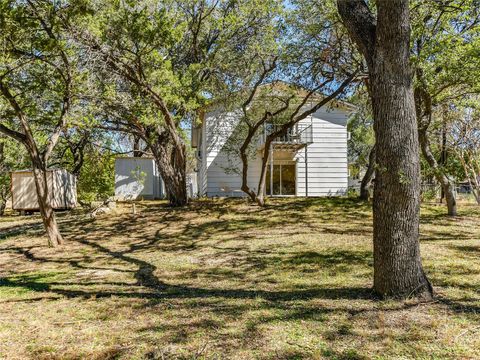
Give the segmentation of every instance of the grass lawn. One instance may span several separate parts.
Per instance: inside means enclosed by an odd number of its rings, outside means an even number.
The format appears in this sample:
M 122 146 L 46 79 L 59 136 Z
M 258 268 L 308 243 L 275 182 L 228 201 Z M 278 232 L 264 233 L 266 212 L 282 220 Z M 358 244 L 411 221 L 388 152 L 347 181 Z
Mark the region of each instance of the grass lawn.
M 264 209 L 246 204 L 244 200 L 214 200 L 193 202 L 187 209 L 169 209 L 161 202 L 146 202 L 139 205 L 137 215 L 132 215 L 128 206 L 120 207 L 115 214 L 93 220 L 82 214 L 61 214 L 59 223 L 68 243 L 62 250 L 48 249 L 38 217 L 0 217 L 0 358 L 11 359 L 396 359 L 480 359 L 480 207 L 460 205 L 458 218 L 447 219 L 444 207 L 429 204 L 422 207 L 421 248 L 425 268 L 437 294 L 435 302 L 381 301 L 372 298 L 372 220 L 369 206 L 349 199 L 278 199 Z

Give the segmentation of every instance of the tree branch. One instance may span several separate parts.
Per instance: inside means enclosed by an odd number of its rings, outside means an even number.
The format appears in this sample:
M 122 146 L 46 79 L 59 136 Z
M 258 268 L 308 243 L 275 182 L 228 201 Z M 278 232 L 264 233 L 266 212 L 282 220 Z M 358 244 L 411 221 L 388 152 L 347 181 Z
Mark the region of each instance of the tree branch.
M 59 50 L 60 56 L 65 67 L 65 71 L 61 71 L 59 67 L 53 65 L 56 70 L 59 71 L 64 81 L 65 87 L 62 102 L 62 108 L 58 120 L 52 133 L 48 140 L 46 147 L 42 155 L 43 156 L 43 160 L 46 164 L 59 139 L 62 131 L 66 125 L 66 116 L 70 108 L 71 96 L 71 88 L 72 78 L 70 70 L 70 62 L 67 55 L 59 45 Z M 35 5 L 31 0 L 27 0 L 28 3 L 33 12 L 34 17 L 38 20 L 49 38 L 58 44 L 59 40 L 57 36 L 53 31 L 52 28 L 39 13 L 39 11 Z
M 10 91 L 5 85 L 1 79 L 0 82 L 0 91 L 5 99 L 9 102 L 14 111 L 16 115 L 19 119 L 26 133 L 32 133 L 28 123 L 25 118 L 25 116 L 21 107 L 18 103 L 13 95 Z M 7 127 L 0 123 L 0 131 L 6 135 L 9 136 L 22 143 L 25 144 L 27 143 L 27 135 L 14 130 Z
M 24 143 L 25 143 L 26 140 L 26 136 L 23 134 L 17 131 L 11 129 L 7 127 L 2 124 L 0 124 L 0 132 L 14 139 L 19 142 Z
M 337 7 L 343 23 L 352 38 L 358 46 L 360 51 L 366 60 L 370 70 L 373 68 L 373 58 L 376 35 L 376 20 L 364 0 L 337 0 Z

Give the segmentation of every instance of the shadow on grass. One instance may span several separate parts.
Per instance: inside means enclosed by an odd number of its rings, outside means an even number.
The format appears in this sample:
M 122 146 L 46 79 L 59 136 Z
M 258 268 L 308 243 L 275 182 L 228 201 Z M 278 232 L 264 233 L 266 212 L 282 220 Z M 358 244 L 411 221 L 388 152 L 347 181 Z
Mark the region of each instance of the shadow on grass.
M 312 227 L 312 217 L 318 216 L 328 219 L 334 218 L 339 227 L 350 224 L 352 212 L 358 211 L 356 218 L 370 218 L 368 204 L 348 199 L 311 199 L 302 201 L 271 201 L 266 208 L 232 206 L 240 201 L 201 201 L 193 203 L 186 209 L 174 209 L 156 205 L 150 209 L 148 215 L 140 214 L 135 217 L 123 215 L 101 226 L 90 220 L 73 221 L 63 224 L 72 241 L 92 249 L 96 253 L 122 264 L 132 270 L 122 269 L 118 266 L 106 268 L 89 265 L 91 258 L 87 256 L 74 258 L 52 259 L 35 255 L 30 249 L 13 246 L 5 247 L 1 251 L 12 251 L 22 255 L 31 262 L 37 262 L 65 264 L 77 269 L 122 271 L 132 273 L 135 283 L 70 282 L 40 281 L 34 278 L 19 276 L 3 279 L 0 286 L 11 287 L 22 287 L 35 292 L 50 293 L 71 298 L 98 298 L 111 297 L 144 299 L 149 301 L 145 306 L 152 306 L 168 299 L 187 299 L 198 300 L 233 299 L 242 300 L 255 299 L 267 302 L 268 308 L 277 307 L 289 309 L 286 317 L 303 318 L 324 311 L 334 311 L 327 308 L 310 307 L 305 304 L 292 309 L 288 306 L 290 302 L 314 299 L 327 300 L 375 300 L 370 288 L 362 287 L 322 287 L 307 289 L 274 290 L 234 288 L 220 289 L 168 284 L 155 275 L 158 267 L 135 256 L 142 251 L 161 251 L 181 254 L 208 249 L 215 252 L 208 257 L 229 257 L 235 270 L 206 272 L 201 269 L 182 274 L 193 280 L 200 272 L 218 282 L 236 277 L 240 278 L 250 271 L 258 271 L 268 267 L 283 266 L 298 268 L 306 266 L 320 267 L 355 266 L 369 267 L 372 263 L 372 252 L 353 250 L 332 250 L 325 252 L 303 251 L 286 256 L 278 249 L 266 249 L 252 250 L 246 245 L 242 248 L 219 246 L 224 243 L 233 240 L 247 241 L 257 238 L 259 230 L 268 230 L 280 226 L 287 230 L 289 224 L 303 225 L 307 230 Z M 102 239 L 107 239 L 123 235 L 121 250 L 114 250 L 103 244 Z M 125 286 L 125 289 L 68 289 L 67 286 L 101 286 L 106 284 L 116 286 Z M 460 307 L 451 302 L 449 306 L 456 311 L 479 311 L 478 306 L 468 305 Z M 188 219 L 207 215 L 215 219 L 198 224 Z M 145 230 L 151 228 L 154 217 L 156 230 L 153 236 Z M 214 242 L 204 243 L 215 235 L 223 237 Z M 353 309 L 347 305 L 344 310 L 351 313 L 364 311 Z M 172 235 L 171 227 L 175 225 L 179 227 Z M 226 310 L 232 313 L 240 310 L 232 308 Z M 235 218 L 223 218 L 233 214 Z
M 0 229 L 0 240 L 3 240 L 21 235 L 29 235 L 36 236 L 40 235 L 43 230 L 43 225 L 40 223 L 34 223 L 32 224 L 26 224 L 16 225 Z
M 321 253 L 313 251 L 301 252 L 296 254 L 287 260 L 286 262 L 294 265 L 311 264 L 322 266 L 333 266 L 341 264 L 356 265 L 372 265 L 372 253 L 369 251 L 349 251 L 333 250 L 326 253 Z
M 465 255 L 473 257 L 478 257 L 480 254 L 480 245 L 478 246 L 458 245 L 453 245 L 449 247 Z
M 49 282 L 47 283 L 39 282 L 26 278 L 18 277 L 14 280 L 6 278 L 0 279 L 0 287 L 19 287 L 38 292 L 48 292 L 64 296 L 68 298 L 101 298 L 110 297 L 148 299 L 156 300 L 175 299 L 199 299 L 212 298 L 235 299 L 250 299 L 263 300 L 271 302 L 286 302 L 298 300 L 308 300 L 316 298 L 321 299 L 337 300 L 344 299 L 375 299 L 371 289 L 359 287 L 357 288 L 321 288 L 305 290 L 268 291 L 262 290 L 228 289 L 207 289 L 187 286 L 171 285 L 161 282 L 157 279 L 157 285 L 154 289 L 150 284 L 144 291 L 108 291 L 99 290 L 97 291 L 71 290 L 57 288 L 57 286 L 68 286 L 87 285 L 83 284 L 64 282 Z M 133 289 L 135 285 L 120 283 L 105 282 L 103 283 L 95 283 L 95 285 L 129 285 Z
M 35 276 L 27 275 L 18 275 L 11 279 L 2 279 L 0 286 L 15 287 L 23 287 L 31 291 L 50 292 L 71 298 L 73 297 L 96 298 L 113 296 L 131 298 L 154 299 L 191 298 L 260 299 L 273 302 L 280 301 L 307 300 L 312 298 L 333 299 L 373 299 L 371 289 L 365 288 L 320 288 L 304 290 L 281 290 L 277 291 L 234 289 L 207 289 L 195 287 L 168 284 L 162 281 L 154 274 L 157 267 L 143 260 L 134 257 L 130 254 L 136 248 L 132 245 L 128 251 L 112 251 L 103 245 L 78 237 L 77 241 L 113 258 L 136 266 L 137 270 L 132 271 L 136 284 L 120 283 L 114 285 L 126 285 L 133 288 L 133 291 L 92 291 L 59 289 L 54 285 L 69 285 L 73 286 L 82 285 L 87 285 L 86 283 L 50 282 L 37 282 Z M 48 259 L 37 257 L 29 251 L 16 247 L 3 249 L 21 253 L 29 260 L 35 262 L 49 262 Z M 54 260 L 54 262 L 64 262 L 76 268 L 86 268 L 77 261 L 68 260 Z M 337 253 L 329 260 L 328 254 L 323 258 L 330 263 L 340 261 Z M 231 277 L 233 273 L 227 272 L 223 274 L 227 279 Z M 114 284 L 110 283 L 92 282 L 91 285 Z M 346 258 L 354 258 L 359 255 L 347 255 Z M 293 261 L 298 264 L 298 258 Z M 91 269 L 106 269 L 87 267 Z M 111 269 L 117 272 L 117 267 Z

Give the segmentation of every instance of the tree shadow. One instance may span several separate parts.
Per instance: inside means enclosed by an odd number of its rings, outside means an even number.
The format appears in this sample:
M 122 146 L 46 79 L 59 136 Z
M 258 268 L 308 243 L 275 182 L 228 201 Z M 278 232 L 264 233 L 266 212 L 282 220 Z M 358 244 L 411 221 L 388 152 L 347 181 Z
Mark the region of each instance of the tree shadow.
M 449 245 L 450 248 L 462 253 L 464 255 L 475 257 L 478 257 L 480 254 L 480 245 L 476 246 L 460 245 Z
M 125 271 L 132 272 L 135 284 L 92 281 L 88 282 L 40 282 L 31 277 L 17 277 L 13 279 L 6 279 L 0 286 L 22 287 L 35 292 L 50 293 L 71 298 L 96 298 L 111 297 L 147 299 L 151 305 L 170 299 L 235 299 L 239 300 L 260 299 L 269 303 L 300 301 L 317 298 L 334 300 L 347 299 L 370 299 L 374 298 L 369 288 L 358 287 L 344 288 L 327 288 L 273 290 L 234 288 L 226 288 L 220 289 L 168 284 L 156 276 L 157 266 L 134 255 L 140 251 L 157 251 L 188 252 L 201 249 L 200 241 L 209 237 L 208 233 L 228 233 L 248 230 L 259 225 L 258 220 L 244 221 L 230 221 L 214 220 L 198 226 L 187 223 L 180 235 L 170 238 L 161 232 L 169 226 L 163 226 L 161 222 L 178 221 L 177 213 L 167 214 L 159 220 L 161 228 L 156 230 L 154 237 L 140 237 L 140 240 L 130 238 L 126 249 L 113 250 L 101 243 L 101 238 L 112 236 L 124 231 L 135 232 L 132 226 L 140 229 L 147 225 L 141 217 L 135 219 L 127 228 L 123 218 L 98 231 L 94 222 L 86 220 L 70 225 L 69 233 L 77 235 L 71 237 L 72 241 L 94 249 L 94 254 L 102 254 L 109 258 L 117 260 L 135 269 L 125 270 L 118 267 L 102 267 L 90 265 L 90 257 L 69 257 L 58 259 L 51 259 L 34 254 L 31 248 L 23 248 L 16 246 L 5 247 L 3 251 L 12 251 L 22 255 L 28 260 L 32 262 L 65 264 L 76 269 Z M 199 273 L 212 279 L 220 281 L 239 276 L 252 270 L 257 271 L 276 264 L 282 264 L 282 258 L 272 256 L 276 251 L 261 249 L 254 251 L 244 251 L 238 248 L 220 247 L 218 242 L 213 245 L 217 258 L 227 256 L 238 265 L 227 271 L 210 269 L 206 272 L 202 268 L 182 274 L 187 278 L 195 278 Z M 340 253 L 329 255 L 317 255 L 317 260 L 326 265 L 341 261 Z M 67 286 L 93 286 L 110 285 L 113 289 L 68 289 Z M 295 259 L 289 259 L 284 262 L 285 265 L 293 265 L 306 255 L 300 255 Z M 254 235 L 242 234 L 243 239 L 254 238 Z M 346 255 L 346 259 L 357 259 L 358 255 Z M 91 240 L 92 233 L 96 233 L 97 240 Z M 118 286 L 127 287 L 124 289 L 114 289 Z M 308 261 L 313 261 L 311 255 Z
M 285 261 L 286 263 L 294 265 L 311 264 L 322 266 L 351 265 L 366 265 L 371 266 L 373 263 L 372 255 L 371 251 L 352 251 L 332 250 L 332 251 L 321 253 L 314 251 L 301 252 L 294 255 Z
M 276 309 L 280 314 L 263 315 L 253 320 L 246 331 L 250 337 L 259 337 L 257 327 L 268 322 L 296 320 L 319 320 L 324 315 L 339 311 L 354 315 L 378 309 L 373 304 L 378 299 L 368 286 L 313 286 L 306 288 L 298 285 L 282 288 L 282 284 L 268 284 L 268 276 L 281 266 L 304 276 L 303 272 L 327 268 L 349 273 L 354 267 L 371 270 L 372 252 L 365 250 L 338 249 L 290 251 L 287 244 L 282 248 L 250 247 L 249 242 L 282 225 L 288 235 L 288 224 L 297 225 L 295 234 L 314 230 L 332 234 L 324 225 L 317 226 L 311 220 L 316 213 L 304 214 L 313 208 L 318 208 L 324 218 L 339 217 L 338 226 L 352 225 L 351 212 L 355 210 L 363 212 L 367 205 L 349 200 L 339 213 L 334 210 L 344 202 L 330 199 L 313 201 L 271 202 L 266 208 L 230 206 L 237 200 L 216 203 L 208 201 L 190 204 L 188 209 L 174 209 L 162 206 L 153 206 L 147 214 L 122 215 L 101 223 L 85 219 L 64 224 L 65 233 L 72 245 L 91 250 L 92 255 L 68 254 L 54 258 L 47 253 L 42 256 L 33 247 L 7 246 L 0 250 L 18 253 L 31 263 L 56 264 L 75 269 L 99 271 L 108 270 L 125 273 L 132 281 L 106 281 L 99 279 L 64 281 L 44 279 L 26 273 L 2 279 L 0 287 L 20 287 L 39 294 L 35 299 L 58 297 L 86 299 L 111 297 L 142 300 L 142 307 L 150 308 L 170 301 L 183 300 L 181 307 L 195 311 L 211 311 L 231 317 L 239 317 L 253 309 Z M 194 268 L 179 271 L 180 280 L 192 280 L 187 284 L 176 283 L 161 275 L 161 263 L 142 258 L 154 252 L 164 252 L 179 255 L 190 255 L 193 251 L 200 264 Z M 442 298 L 442 303 L 458 313 L 479 311 L 478 305 Z M 188 333 L 187 325 L 179 324 L 172 328 L 157 328 L 168 333 L 172 342 L 182 343 Z M 223 325 L 203 319 L 196 322 L 188 322 L 188 326 L 204 329 L 213 329 Z M 225 285 L 226 280 L 243 278 L 252 273 L 257 278 L 249 284 Z M 202 261 L 208 261 L 228 262 L 228 266 L 202 267 Z M 400 302 L 390 308 L 394 312 L 414 305 Z M 195 279 L 201 276 L 209 280 L 207 286 L 196 286 Z M 360 226 L 355 226 L 353 234 L 366 235 Z M 459 247 L 459 251 L 478 251 L 477 247 Z M 211 217 L 198 224 L 195 218 L 207 216 Z M 103 266 L 93 263 L 101 258 Z M 120 235 L 121 240 L 107 241 Z M 242 245 L 229 244 L 232 240 Z M 156 222 L 152 230 L 152 218 Z M 146 328 L 142 332 L 156 329 Z M 344 233 L 340 228 L 336 233 Z
M 0 240 L 5 240 L 14 237 L 28 234 L 34 236 L 39 235 L 43 228 L 41 223 L 34 223 L 32 224 L 27 224 L 15 225 L 1 229 L 0 236 Z

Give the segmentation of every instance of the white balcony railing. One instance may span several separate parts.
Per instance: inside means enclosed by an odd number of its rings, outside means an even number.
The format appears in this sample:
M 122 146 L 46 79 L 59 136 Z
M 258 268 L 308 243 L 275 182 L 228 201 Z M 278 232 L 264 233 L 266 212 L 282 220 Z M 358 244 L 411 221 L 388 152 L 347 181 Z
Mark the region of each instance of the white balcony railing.
M 273 143 L 286 144 L 308 145 L 313 142 L 312 124 L 296 124 L 292 128 L 288 129 L 286 133 L 274 139 Z M 268 123 L 264 125 L 264 131 L 262 139 L 262 146 L 265 142 L 267 137 L 271 134 L 276 132 L 281 129 L 281 125 L 270 124 Z

